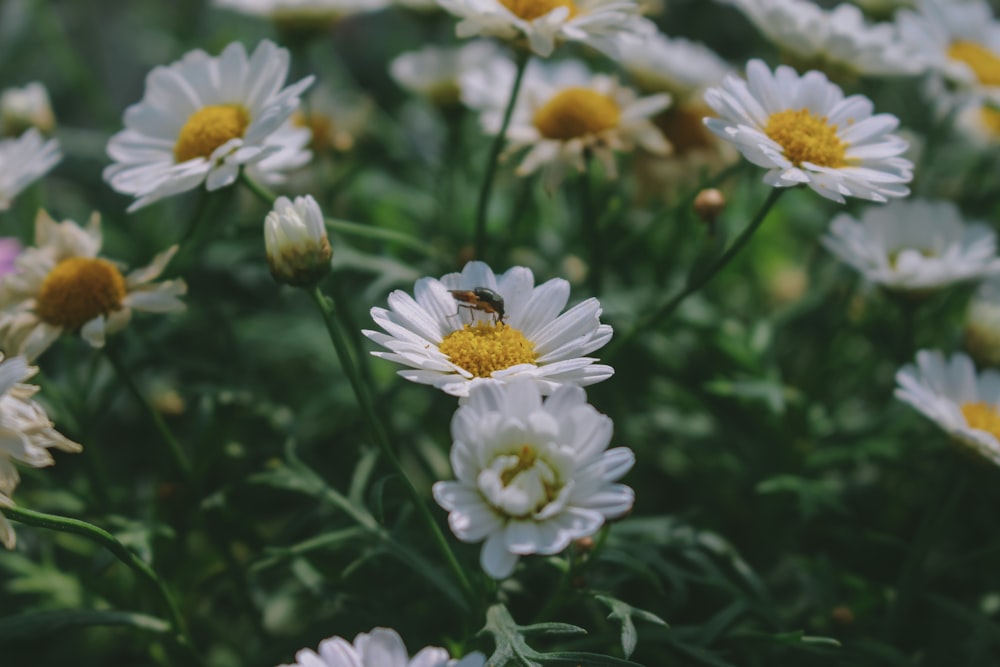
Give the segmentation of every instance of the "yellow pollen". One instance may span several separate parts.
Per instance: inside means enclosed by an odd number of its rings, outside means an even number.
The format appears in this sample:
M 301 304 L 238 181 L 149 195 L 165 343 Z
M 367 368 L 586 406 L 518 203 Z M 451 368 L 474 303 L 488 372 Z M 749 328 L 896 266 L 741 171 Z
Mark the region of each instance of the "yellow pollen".
M 963 62 L 971 69 L 980 83 L 987 86 L 1000 86 L 1000 56 L 979 43 L 967 41 L 956 41 L 948 49 L 949 58 Z
M 995 405 L 984 402 L 962 403 L 960 409 L 968 424 L 971 428 L 985 431 L 1000 439 L 1000 412 Z
M 445 336 L 439 348 L 454 364 L 472 373 L 475 377 L 486 378 L 490 377 L 494 371 L 502 370 L 518 364 L 534 363 L 536 358 L 533 343 L 526 339 L 521 331 L 501 323 L 478 322 L 474 325 L 466 324 L 463 329 L 457 330 Z
M 61 261 L 51 270 L 42 283 L 36 298 L 35 312 L 41 320 L 51 325 L 74 330 L 100 315 L 106 315 L 120 309 L 127 292 L 125 280 L 120 271 L 109 261 L 97 258 L 71 257 Z
M 242 137 L 249 124 L 249 113 L 243 106 L 234 104 L 206 106 L 191 115 L 181 129 L 174 150 L 174 157 L 178 164 L 199 157 L 209 158 L 215 149 L 234 138 Z
M 767 136 L 782 146 L 786 158 L 798 167 L 807 162 L 824 167 L 836 168 L 846 166 L 846 146 L 837 135 L 838 126 L 830 124 L 825 116 L 815 116 L 807 108 L 796 110 L 786 110 L 775 113 L 770 116 L 764 131 Z
M 532 468 L 536 463 L 538 456 L 534 449 L 529 445 L 526 444 L 521 446 L 521 450 L 517 453 L 518 459 L 517 463 L 510 467 L 505 469 L 501 475 L 501 480 L 504 486 L 508 486 L 519 474 Z
M 983 124 L 990 133 L 997 136 L 1000 136 L 1000 110 L 988 106 L 984 106 L 981 111 L 981 120 Z
M 568 140 L 603 131 L 618 126 L 621 111 L 616 102 L 610 97 L 582 87 L 573 87 L 560 91 L 534 113 L 533 123 L 544 138 L 559 140 Z
M 535 19 L 546 15 L 553 10 L 559 7 L 566 7 L 570 10 L 567 18 L 573 18 L 577 13 L 577 8 L 572 0 L 500 0 L 501 3 L 516 16 L 526 21 L 531 21 Z

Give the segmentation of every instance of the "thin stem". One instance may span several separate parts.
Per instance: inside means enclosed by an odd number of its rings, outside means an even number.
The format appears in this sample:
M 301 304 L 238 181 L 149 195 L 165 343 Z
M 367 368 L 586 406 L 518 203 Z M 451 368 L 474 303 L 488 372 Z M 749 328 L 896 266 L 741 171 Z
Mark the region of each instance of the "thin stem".
M 634 338 L 639 332 L 649 329 L 668 317 L 688 298 L 708 284 L 742 249 L 761 225 L 776 202 L 784 192 L 785 188 L 773 188 L 770 194 L 753 219 L 730 246 L 708 269 L 698 275 L 689 276 L 687 283 L 681 291 L 650 313 L 609 348 L 608 356 L 620 349 Z
M 308 291 L 321 312 L 331 340 L 371 431 L 383 455 L 399 476 L 423 520 L 431 531 L 434 539 L 457 579 L 461 588 L 471 602 L 475 602 L 475 595 L 471 584 L 444 535 L 420 494 L 409 478 L 392 448 L 382 421 L 376 413 L 373 401 L 358 371 L 346 338 L 338 322 L 334 304 L 317 286 Z
M 132 552 L 107 531 L 99 527 L 80 520 L 37 512 L 14 506 L 2 508 L 2 512 L 10 519 L 29 525 L 84 536 L 102 545 L 123 563 L 149 582 L 156 590 L 168 613 L 170 623 L 175 633 L 175 640 L 200 664 L 204 663 L 195 650 L 186 626 L 170 591 L 151 567 Z
M 249 176 L 245 168 L 240 171 L 240 180 L 246 187 L 264 203 L 269 207 L 273 206 L 277 196 L 265 186 L 259 183 Z
M 517 69 L 511 92 L 499 131 L 493 141 L 483 181 L 481 185 L 477 206 L 474 248 L 476 258 L 483 259 L 486 245 L 486 221 L 497 164 L 506 139 L 506 134 L 513 112 L 527 64 L 530 58 L 530 52 L 523 52 L 518 55 Z
M 202 221 L 206 217 L 205 213 L 208 207 L 207 204 L 211 194 L 203 188 L 199 193 L 194 209 L 192 213 L 190 222 L 182 237 L 178 240 L 178 245 L 182 247 L 193 239 Z
M 603 285 L 603 274 L 605 258 L 605 251 L 597 212 L 594 208 L 594 204 L 591 189 L 591 161 L 588 155 L 585 159 L 585 167 L 580 176 L 580 212 L 584 236 L 589 247 L 589 268 L 587 278 L 588 286 L 592 295 L 596 296 L 601 293 Z

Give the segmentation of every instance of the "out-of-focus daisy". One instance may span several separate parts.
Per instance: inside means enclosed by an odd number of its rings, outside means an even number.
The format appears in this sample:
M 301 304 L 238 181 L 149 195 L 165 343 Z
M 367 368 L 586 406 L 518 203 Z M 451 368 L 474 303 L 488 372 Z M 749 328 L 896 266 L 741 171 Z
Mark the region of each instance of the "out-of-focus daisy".
M 955 121 L 955 126 L 975 147 L 986 148 L 993 147 L 1000 142 L 1000 107 L 990 101 L 985 102 L 979 99 L 972 99 L 961 106 L 958 110 Z
M 6 275 L 16 270 L 16 259 L 22 253 L 23 248 L 19 240 L 14 237 L 0 237 L 0 276 Z
M 345 88 L 331 89 L 329 85 L 319 84 L 309 92 L 306 104 L 294 113 L 291 120 L 292 125 L 300 131 L 308 130 L 312 134 L 307 144 L 313 152 L 319 155 L 334 153 L 343 153 L 351 150 L 360 136 L 364 134 L 371 121 L 374 103 L 370 97 Z M 306 162 L 310 156 L 306 151 Z
M 984 224 L 965 224 L 957 207 L 947 201 L 904 200 L 877 207 L 869 207 L 859 220 L 843 212 L 834 218 L 829 233 L 823 240 L 828 249 L 861 273 L 872 283 L 891 290 L 918 292 L 922 293 L 946 287 L 955 283 L 979 279 L 1000 273 L 1000 261 L 997 257 L 996 233 Z
M 904 184 L 912 179 L 912 162 L 899 156 L 907 149 L 907 142 L 889 133 L 898 126 L 899 120 L 891 114 L 873 114 L 873 104 L 868 98 L 858 95 L 847 96 L 821 72 L 811 71 L 801 76 L 788 66 L 779 66 L 773 74 L 761 60 L 751 60 L 747 66 L 747 81 L 730 74 L 719 88 L 708 89 L 705 100 L 720 118 L 705 118 L 705 124 L 719 136 L 733 143 L 748 160 L 769 170 L 763 180 L 773 187 L 787 187 L 804 184 L 826 198 L 843 203 L 846 195 L 885 203 L 889 197 L 905 197 L 910 191 Z
M 859 6 L 868 14 L 881 18 L 889 18 L 898 10 L 904 8 L 909 8 L 914 6 L 914 0 L 853 0 L 853 3 Z
M 933 421 L 966 451 L 972 452 L 995 464 L 1000 465 L 1000 373 L 989 369 L 977 374 L 974 364 L 967 355 L 959 352 L 947 359 L 940 351 L 921 350 L 916 356 L 916 365 L 908 364 L 897 372 L 895 396 L 913 407 Z
M 531 50 L 542 57 L 549 57 L 559 43 L 565 41 L 582 42 L 606 53 L 616 53 L 619 38 L 627 34 L 648 35 L 656 31 L 654 24 L 640 15 L 640 6 L 633 0 L 437 0 L 443 8 L 462 19 L 456 26 L 456 34 L 462 38 L 477 36 L 493 36 L 509 40 L 526 39 Z
M 15 261 L 16 271 L 0 278 L 0 347 L 11 354 L 21 354 L 32 360 L 46 350 L 62 333 L 79 331 L 82 338 L 95 347 L 103 347 L 106 335 L 122 329 L 129 321 L 132 311 L 167 312 L 182 310 L 186 306 L 177 298 L 186 292 L 186 284 L 181 279 L 154 283 L 176 251 L 176 245 L 155 257 L 149 266 L 123 274 L 118 264 L 97 256 L 103 244 L 99 217 L 95 212 L 85 228 L 69 220 L 57 224 L 45 211 L 39 211 L 36 221 L 35 246 L 25 250 Z
M 496 579 L 509 577 L 521 555 L 561 553 L 573 540 L 594 534 L 607 520 L 627 513 L 634 503 L 634 490 L 616 482 L 634 466 L 634 453 L 626 447 L 609 449 L 613 422 L 586 402 L 585 390 L 575 386 L 562 386 L 544 402 L 536 386 L 526 380 L 506 385 L 483 385 L 473 389 L 467 401 L 456 410 L 451 426 L 453 441 L 450 458 L 457 481 L 439 481 L 432 487 L 435 500 L 449 512 L 449 527 L 462 542 L 484 542 L 479 560 L 486 573 Z
M 0 94 L 0 135 L 11 137 L 19 136 L 25 131 L 33 127 L 46 135 L 51 134 L 55 127 L 55 118 L 45 86 L 38 82 L 32 82 L 21 88 L 16 87 L 5 89 Z
M 336 635 L 321 642 L 317 652 L 310 649 L 303 649 L 296 654 L 296 662 L 282 667 L 485 667 L 485 657 L 477 651 L 459 660 L 451 659 L 446 649 L 435 647 L 425 647 L 411 659 L 401 638 L 395 630 L 387 628 L 375 628 L 371 632 L 358 634 L 352 643 Z
M 994 278 L 982 282 L 970 301 L 966 321 L 964 336 L 965 347 L 976 361 L 985 365 L 1000 366 L 1000 279 Z
M 19 483 L 19 475 L 15 465 L 15 461 L 34 468 L 51 466 L 55 463 L 48 449 L 54 448 L 70 452 L 79 452 L 83 447 L 57 432 L 41 405 L 32 399 L 39 387 L 23 383 L 37 372 L 37 368 L 28 365 L 24 357 L 5 358 L 0 365 L 0 421 L 4 425 L 0 437 L 0 508 L 14 506 L 11 496 Z M 16 540 L 12 526 L 0 511 L 0 541 L 7 549 L 14 549 Z
M 7 210 L 15 197 L 29 185 L 49 172 L 63 157 L 56 139 L 45 140 L 37 129 L 31 128 L 17 138 L 0 140 L 0 211 Z
M 244 14 L 266 18 L 284 27 L 306 28 L 327 26 L 348 15 L 376 11 L 382 9 L 390 4 L 389 0 L 214 0 L 214 6 L 239 12 Z
M 446 107 L 460 103 L 460 79 L 465 73 L 479 70 L 497 56 L 498 49 L 494 43 L 486 40 L 478 40 L 456 47 L 443 47 L 428 45 L 417 51 L 407 52 L 396 57 L 390 64 L 390 72 L 395 81 L 402 87 L 412 93 L 424 97 L 437 106 Z
M 104 178 L 116 191 L 138 197 L 129 208 L 130 212 L 163 198 L 205 185 L 210 192 L 234 183 L 241 167 L 256 165 L 256 175 L 268 181 L 308 160 L 309 132 L 292 126 L 288 119 L 299 105 L 301 93 L 313 82 L 311 76 L 289 86 L 284 86 L 289 64 L 289 53 L 264 39 L 249 57 L 241 43 L 230 43 L 217 58 L 197 49 L 173 64 L 156 68 L 148 75 L 143 100 L 125 110 L 125 129 L 112 137 L 106 150 L 114 162 L 105 169 Z
M 631 89 L 621 85 L 615 77 L 592 73 L 577 60 L 557 63 L 530 62 L 507 132 L 507 155 L 529 148 L 516 170 L 518 175 L 526 176 L 544 167 L 543 182 L 550 191 L 560 183 L 568 166 L 583 172 L 588 154 L 599 160 L 610 179 L 617 175 L 614 151 L 631 151 L 637 146 L 658 154 L 669 153 L 670 146 L 649 119 L 670 105 L 670 97 L 664 93 L 641 98 Z M 463 101 L 481 111 L 480 123 L 486 133 L 495 135 L 500 129 L 507 100 L 498 91 L 511 89 L 507 84 L 515 75 L 515 66 L 508 60 L 500 58 L 483 70 L 468 73 L 462 80 Z
M 460 273 L 449 273 L 439 280 L 425 277 L 416 282 L 413 297 L 398 289 L 388 296 L 389 309 L 372 308 L 372 318 L 386 333 L 365 330 L 364 334 L 390 352 L 375 351 L 371 354 L 411 367 L 398 373 L 408 380 L 436 387 L 454 396 L 466 396 L 472 386 L 528 378 L 546 395 L 565 383 L 586 386 L 610 378 L 614 369 L 586 355 L 604 346 L 612 336 L 611 326 L 600 323 L 601 305 L 595 297 L 587 299 L 560 315 L 569 299 L 570 283 L 557 277 L 536 287 L 531 269 L 517 266 L 498 276 L 483 262 L 469 262 Z M 484 287 L 500 298 L 503 312 L 492 313 L 470 307 L 477 304 L 455 298 L 471 299 L 468 293 Z
M 879 76 L 916 74 L 923 70 L 923 62 L 913 54 L 910 43 L 903 40 L 896 25 L 889 23 L 869 24 L 858 7 L 844 3 L 829 11 L 825 11 L 809 0 L 720 0 L 737 7 L 779 48 L 790 63 L 800 69 L 820 69 L 833 76 L 843 74 L 849 76 L 866 75 Z

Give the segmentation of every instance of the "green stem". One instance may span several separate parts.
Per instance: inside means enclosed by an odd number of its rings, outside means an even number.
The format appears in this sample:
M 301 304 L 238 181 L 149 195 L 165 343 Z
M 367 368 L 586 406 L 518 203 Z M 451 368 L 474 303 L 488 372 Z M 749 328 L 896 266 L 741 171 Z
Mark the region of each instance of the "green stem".
M 591 189 L 591 157 L 585 156 L 585 169 L 580 176 L 580 210 L 583 232 L 589 247 L 589 268 L 587 276 L 588 287 L 593 296 L 597 296 L 601 293 L 603 285 L 603 272 L 605 260 L 605 251 L 597 211 L 594 210 L 594 204 Z
M 123 563 L 153 585 L 167 610 L 177 643 L 187 651 L 198 664 L 204 664 L 201 658 L 196 652 L 185 624 L 171 593 L 152 568 L 127 548 L 110 533 L 102 528 L 80 520 L 37 512 L 19 507 L 5 507 L 1 510 L 8 518 L 25 524 L 83 536 L 102 545 Z
M 347 376 L 370 429 L 383 455 L 399 476 L 412 499 L 419 513 L 431 532 L 437 545 L 470 602 L 475 603 L 475 595 L 470 581 L 458 561 L 444 534 L 432 515 L 424 500 L 405 472 L 404 468 L 392 448 L 382 421 L 376 413 L 373 401 L 366 386 L 362 380 L 350 351 L 348 342 L 338 322 L 334 303 L 316 286 L 308 291 L 322 314 L 328 332 L 344 371 Z
M 609 348 L 607 353 L 609 357 L 628 343 L 640 332 L 649 329 L 668 317 L 688 298 L 708 284 L 721 270 L 725 268 L 750 240 L 753 235 L 762 224 L 773 206 L 784 192 L 785 188 L 773 188 L 770 194 L 753 219 L 730 246 L 708 269 L 698 275 L 689 276 L 687 283 L 680 292 L 651 312 Z
M 530 52 L 525 51 L 520 53 L 518 57 L 516 74 L 510 95 L 500 128 L 492 144 L 485 174 L 480 190 L 477 207 L 474 248 L 476 258 L 483 259 L 486 245 L 486 220 L 496 169 L 506 138 L 506 133 L 510 122 L 526 68 L 528 62 L 530 58 Z
M 247 172 L 245 168 L 240 170 L 240 181 L 256 196 L 264 203 L 271 208 L 276 201 L 277 197 L 270 189 L 254 180 Z

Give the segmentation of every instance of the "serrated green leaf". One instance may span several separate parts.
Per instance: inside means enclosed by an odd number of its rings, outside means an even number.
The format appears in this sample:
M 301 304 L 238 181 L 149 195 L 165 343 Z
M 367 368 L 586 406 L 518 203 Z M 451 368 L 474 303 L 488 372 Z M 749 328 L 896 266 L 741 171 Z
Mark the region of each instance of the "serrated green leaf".
M 0 618 L 0 642 L 49 637 L 56 635 L 59 631 L 77 628 L 97 626 L 128 626 L 159 634 L 171 632 L 170 624 L 159 618 L 139 613 L 111 610 L 61 610 L 59 611 L 41 612 Z
M 670 627 L 664 620 L 648 611 L 638 609 L 623 601 L 606 595 L 595 595 L 594 598 L 608 607 L 611 611 L 607 618 L 619 621 L 621 628 L 621 639 L 623 651 L 627 659 L 633 653 L 637 644 L 638 638 L 633 618 L 637 618 L 660 625 L 666 628 Z

